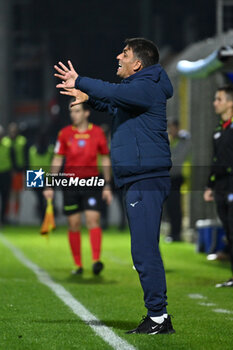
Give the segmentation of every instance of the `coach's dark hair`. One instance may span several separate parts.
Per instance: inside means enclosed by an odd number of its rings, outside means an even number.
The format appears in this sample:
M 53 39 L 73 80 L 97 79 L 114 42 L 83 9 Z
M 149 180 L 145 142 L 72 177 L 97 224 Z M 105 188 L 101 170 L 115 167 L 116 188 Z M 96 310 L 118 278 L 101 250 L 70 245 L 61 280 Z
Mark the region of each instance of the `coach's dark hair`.
M 227 99 L 233 101 L 233 86 L 231 85 L 225 85 L 220 87 L 216 90 L 219 91 L 224 91 L 226 93 L 227 97 Z
M 153 65 L 158 63 L 159 59 L 159 53 L 158 49 L 155 44 L 151 41 L 147 39 L 143 38 L 130 38 L 125 40 L 125 44 L 130 48 L 131 48 L 135 56 L 141 61 L 143 68 Z
M 89 110 L 91 109 L 89 105 L 85 102 L 79 104 L 82 105 L 83 110 L 86 110 L 84 111 Z M 71 103 L 75 102 L 76 99 L 73 97 L 72 97 L 69 102 L 69 106 L 70 108 Z

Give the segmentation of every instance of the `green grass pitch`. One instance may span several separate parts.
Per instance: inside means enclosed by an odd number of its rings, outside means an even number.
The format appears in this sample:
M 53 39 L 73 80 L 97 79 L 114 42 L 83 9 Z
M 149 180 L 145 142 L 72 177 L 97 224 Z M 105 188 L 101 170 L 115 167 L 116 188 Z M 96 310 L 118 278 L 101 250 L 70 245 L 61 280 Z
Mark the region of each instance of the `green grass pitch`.
M 103 250 L 102 259 L 106 267 L 101 276 L 93 277 L 91 269 L 91 255 L 87 231 L 83 230 L 82 241 L 82 246 L 84 269 L 84 275 L 80 277 L 69 275 L 73 265 L 69 250 L 65 227 L 61 227 L 51 234 L 48 240 L 38 234 L 39 229 L 34 227 L 6 227 L 3 232 L 7 239 L 24 253 L 26 257 L 47 271 L 54 280 L 65 288 L 92 313 L 119 336 L 140 350 L 179 350 L 184 349 L 223 350 L 232 349 L 233 339 L 233 288 L 215 289 L 215 283 L 226 280 L 230 277 L 230 268 L 228 263 L 208 262 L 204 254 L 196 254 L 194 245 L 187 243 L 175 243 L 168 245 L 161 241 L 161 249 L 167 276 L 169 313 L 174 315 L 173 322 L 177 334 L 152 336 L 144 335 L 126 335 L 124 331 L 135 327 L 146 312 L 143 304 L 142 293 L 137 274 L 132 268 L 132 262 L 130 254 L 130 238 L 127 231 L 119 233 L 113 228 L 106 231 L 103 240 Z M 112 348 L 92 331 L 90 327 L 79 319 L 61 300 L 56 297 L 50 289 L 39 282 L 33 272 L 21 264 L 5 246 L 0 241 L 0 350 L 71 350 L 75 349 L 84 350 L 103 350 Z M 201 294 L 207 299 L 190 299 L 188 294 Z M 216 313 L 212 309 L 224 309 L 232 312 L 226 313 Z M 200 305 L 205 303 L 210 305 Z

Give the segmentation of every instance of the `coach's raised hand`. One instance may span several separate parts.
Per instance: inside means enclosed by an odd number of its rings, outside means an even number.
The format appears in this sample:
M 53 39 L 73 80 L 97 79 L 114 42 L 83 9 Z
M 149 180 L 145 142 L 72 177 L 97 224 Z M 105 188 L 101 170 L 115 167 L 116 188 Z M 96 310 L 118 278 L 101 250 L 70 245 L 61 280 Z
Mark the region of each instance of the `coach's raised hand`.
M 59 65 L 60 66 L 56 65 L 54 67 L 59 74 L 55 73 L 54 75 L 62 80 L 62 83 L 61 83 L 55 86 L 58 88 L 74 88 L 75 86 L 75 80 L 77 79 L 78 75 L 78 74 L 74 69 L 72 64 L 71 61 L 68 61 L 69 68 L 67 67 L 61 62 L 58 63 Z
M 89 96 L 85 93 L 77 89 L 73 88 L 65 88 L 64 86 L 64 90 L 60 91 L 61 94 L 75 97 L 75 101 L 70 104 L 71 107 L 75 105 L 80 104 L 86 102 L 89 98 Z

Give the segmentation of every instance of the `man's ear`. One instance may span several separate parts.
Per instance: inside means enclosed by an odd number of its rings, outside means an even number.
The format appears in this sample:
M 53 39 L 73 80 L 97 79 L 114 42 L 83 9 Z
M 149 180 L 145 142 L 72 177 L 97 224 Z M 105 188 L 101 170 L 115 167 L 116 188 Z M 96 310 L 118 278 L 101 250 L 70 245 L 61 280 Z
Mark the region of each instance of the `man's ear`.
M 90 114 L 90 111 L 88 110 L 86 110 L 85 113 L 86 118 L 89 118 Z
M 227 103 L 230 109 L 231 107 L 233 110 L 233 100 L 228 99 L 230 100 L 226 101 L 229 103 Z
M 133 68 L 135 72 L 139 71 L 143 68 L 142 64 L 140 60 L 136 60 L 134 63 L 134 67 Z

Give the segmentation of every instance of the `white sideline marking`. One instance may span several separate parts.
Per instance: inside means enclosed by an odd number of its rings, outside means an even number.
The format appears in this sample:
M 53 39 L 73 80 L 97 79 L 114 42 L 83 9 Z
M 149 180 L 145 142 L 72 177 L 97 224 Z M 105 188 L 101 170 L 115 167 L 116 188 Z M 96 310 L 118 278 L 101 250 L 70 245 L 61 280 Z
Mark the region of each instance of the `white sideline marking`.
M 232 311 L 225 309 L 214 309 L 211 311 L 218 313 L 233 314 L 233 311 Z
M 188 294 L 188 297 L 192 299 L 206 299 L 206 297 L 200 294 Z
M 13 254 L 20 262 L 34 272 L 40 282 L 50 288 L 58 298 L 64 302 L 78 317 L 91 327 L 94 332 L 99 336 L 114 349 L 119 350 L 136 350 L 136 348 L 121 338 L 117 335 L 109 328 L 103 324 L 101 322 L 98 318 L 91 313 L 77 300 L 62 286 L 52 280 L 48 273 L 28 259 L 25 256 L 20 250 L 13 245 L 0 233 L 0 240 Z
M 215 306 L 217 305 L 213 303 L 209 303 L 202 302 L 198 303 L 199 305 L 203 306 L 212 307 L 210 306 Z
M 215 308 L 217 309 L 212 309 L 212 311 L 218 313 L 233 314 L 233 311 L 227 310 L 228 309 Z M 207 297 L 200 294 L 188 294 L 188 297 L 192 299 L 207 299 Z M 204 306 L 208 307 L 217 306 L 215 303 L 205 302 L 199 302 L 198 305 Z M 233 320 L 233 318 L 230 318 L 230 320 Z

